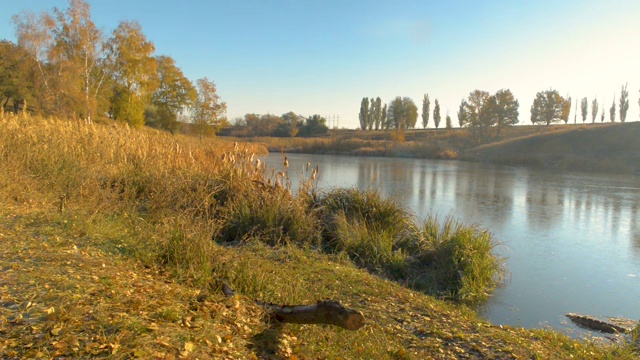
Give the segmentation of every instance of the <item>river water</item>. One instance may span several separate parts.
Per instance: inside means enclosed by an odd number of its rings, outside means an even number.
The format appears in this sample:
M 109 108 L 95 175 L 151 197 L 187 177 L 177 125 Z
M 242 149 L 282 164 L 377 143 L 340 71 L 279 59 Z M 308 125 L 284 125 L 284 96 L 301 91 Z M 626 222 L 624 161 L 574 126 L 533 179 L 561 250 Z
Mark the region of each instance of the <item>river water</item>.
M 479 314 L 493 323 L 531 328 L 550 327 L 573 333 L 578 331 L 563 315 L 569 312 L 601 316 L 614 316 L 640 320 L 640 176 L 612 175 L 540 170 L 456 161 L 294 154 L 288 154 L 290 176 L 294 185 L 308 162 L 319 167 L 319 188 L 326 189 L 338 187 L 377 188 L 384 197 L 393 197 L 422 219 L 432 213 L 443 219 L 451 213 L 465 223 L 476 223 L 490 230 L 502 245 L 496 251 L 507 259 L 509 277 L 478 310 Z M 264 159 L 269 167 L 283 170 L 282 154 L 271 154 Z

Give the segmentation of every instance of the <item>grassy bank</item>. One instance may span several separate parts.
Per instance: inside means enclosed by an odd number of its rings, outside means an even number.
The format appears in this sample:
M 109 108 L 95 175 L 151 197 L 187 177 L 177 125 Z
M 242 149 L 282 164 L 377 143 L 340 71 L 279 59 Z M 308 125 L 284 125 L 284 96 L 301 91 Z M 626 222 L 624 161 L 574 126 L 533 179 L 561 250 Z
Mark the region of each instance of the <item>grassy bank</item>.
M 531 134 L 477 147 L 469 151 L 463 158 L 468 160 L 481 161 L 511 165 L 524 165 L 533 167 L 569 170 L 620 173 L 640 173 L 640 122 L 621 124 L 601 124 L 581 126 L 577 129 L 544 134 Z
M 438 159 L 455 159 L 555 169 L 618 173 L 630 173 L 639 172 L 640 151 L 637 139 L 640 135 L 640 127 L 637 123 L 613 124 L 601 124 L 536 126 L 517 126 L 503 129 L 501 136 L 487 139 L 479 147 L 468 129 L 408 130 L 399 139 L 395 131 L 334 130 L 327 136 L 315 138 L 260 138 L 248 139 L 252 142 L 263 144 L 272 152 L 312 153 L 363 156 L 402 157 Z
M 182 137 L 152 131 L 5 115 L 0 121 L 0 190 L 2 197 L 0 236 L 2 277 L 0 281 L 0 357 L 109 356 L 115 358 L 148 357 L 223 358 L 545 358 L 634 358 L 630 348 L 623 344 L 609 347 L 572 340 L 558 333 L 491 326 L 464 307 L 421 293 L 465 301 L 481 298 L 495 286 L 501 262 L 491 254 L 495 242 L 485 230 L 458 224 L 454 220 L 417 222 L 391 200 L 349 189 L 322 193 L 313 187 L 311 168 L 308 181 L 296 198 L 287 191 L 286 168 L 280 173 L 266 172 L 251 156 L 261 150 L 247 145 Z M 333 298 L 364 313 L 368 326 L 354 333 L 324 326 L 268 324 L 254 298 L 276 303 L 312 303 L 321 298 Z M 218 290 L 222 280 L 230 283 L 241 296 L 228 300 Z

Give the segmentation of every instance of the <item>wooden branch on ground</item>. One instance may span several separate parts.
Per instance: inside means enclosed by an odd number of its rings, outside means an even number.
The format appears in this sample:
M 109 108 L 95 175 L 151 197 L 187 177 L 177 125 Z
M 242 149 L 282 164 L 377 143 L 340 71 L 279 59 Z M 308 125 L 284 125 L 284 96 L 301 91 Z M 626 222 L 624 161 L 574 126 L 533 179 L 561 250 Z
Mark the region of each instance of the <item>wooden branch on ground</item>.
M 364 326 L 365 320 L 363 314 L 355 310 L 346 308 L 337 301 L 319 301 L 314 305 L 280 305 L 268 303 L 256 300 L 257 304 L 265 308 L 268 314 L 274 319 L 279 322 L 286 323 L 309 324 L 327 324 L 337 326 L 349 330 L 357 330 Z M 231 287 L 225 283 L 222 283 L 222 290 L 227 297 L 231 297 L 235 295 Z

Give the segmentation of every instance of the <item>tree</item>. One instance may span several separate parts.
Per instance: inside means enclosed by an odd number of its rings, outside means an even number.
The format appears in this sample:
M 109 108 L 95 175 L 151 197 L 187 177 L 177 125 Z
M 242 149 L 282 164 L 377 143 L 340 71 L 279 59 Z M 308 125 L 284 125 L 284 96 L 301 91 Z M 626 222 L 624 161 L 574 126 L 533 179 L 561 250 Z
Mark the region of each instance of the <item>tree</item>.
M 452 120 L 448 112 L 447 111 L 446 120 L 446 127 L 447 129 L 451 129 L 452 127 Z
M 370 108 L 368 114 L 367 127 L 369 131 L 373 130 L 374 125 L 375 121 L 375 116 L 376 112 L 375 105 L 375 101 L 372 97 L 370 100 Z
M 491 95 L 485 91 L 475 90 L 470 93 L 468 99 L 466 103 L 466 111 L 468 116 L 466 124 L 469 126 L 480 126 L 483 119 L 488 117 L 482 114 L 486 112 L 486 106 Z
M 598 107 L 598 102 L 596 98 L 594 98 L 592 102 L 592 123 L 595 123 L 595 120 L 597 116 L 599 105 Z
M 384 129 L 388 130 L 389 128 L 389 123 L 387 117 L 387 104 L 385 104 L 382 109 L 380 118 L 381 126 Z
M 388 107 L 388 117 L 387 115 L 388 120 L 394 129 L 399 129 L 404 126 L 404 114 L 402 104 L 402 98 L 399 96 L 392 100 Z
M 14 112 L 17 113 L 25 103 L 35 103 L 40 95 L 41 83 L 35 62 L 28 52 L 22 48 L 11 42 L 6 40 L 0 40 L 0 113 L 11 103 Z
M 414 123 L 417 119 L 418 110 L 414 102 L 410 98 L 406 97 L 403 98 L 398 96 L 389 104 L 387 114 L 388 120 L 393 127 L 399 131 L 406 128 L 407 124 Z
M 605 114 L 606 110 L 603 108 L 601 115 L 601 123 L 604 123 L 605 118 Z M 603 106 L 604 108 L 604 105 Z
M 418 109 L 416 105 L 412 99 L 408 97 L 404 97 L 403 100 L 403 107 L 405 115 L 405 119 L 409 125 L 410 124 L 411 124 L 411 128 L 414 128 L 416 123 L 417 123 L 418 113 Z
M 430 102 L 429 95 L 425 94 L 423 98 L 422 113 L 422 120 L 423 130 L 427 127 L 430 114 Z
M 110 113 L 113 119 L 125 121 L 134 126 L 144 126 L 144 109 L 151 99 L 152 94 L 157 86 L 157 64 L 152 55 L 155 50 L 153 43 L 147 40 L 138 23 L 130 21 L 122 21 L 113 32 L 111 37 L 107 42 L 107 56 L 110 72 L 114 80 L 114 94 L 111 104 Z
M 280 117 L 281 120 L 273 132 L 272 136 L 281 137 L 294 137 L 299 134 L 300 126 L 304 124 L 304 118 L 291 111 L 284 114 Z
M 620 106 L 620 120 L 623 124 L 626 120 L 627 112 L 628 112 L 629 104 L 627 86 L 629 84 L 625 84 L 622 88 L 619 106 Z
M 612 123 L 615 122 L 615 116 L 616 112 L 615 103 L 615 99 L 614 97 L 612 105 L 610 109 L 610 120 Z
M 577 124 L 577 120 L 578 106 L 578 99 L 576 99 L 576 104 L 574 114 L 574 125 Z
M 496 119 L 497 135 L 499 138 L 500 134 L 501 128 L 507 126 L 512 126 L 518 123 L 519 109 L 519 103 L 509 89 L 501 89 L 494 95 L 495 99 L 495 107 L 493 110 L 494 114 L 492 114 Z
M 361 102 L 361 106 L 359 116 L 360 126 L 362 130 L 366 130 L 367 129 L 369 114 L 369 100 L 366 96 L 365 98 L 363 98 Z
M 567 97 L 566 102 L 565 100 L 564 105 L 562 111 L 561 119 L 564 121 L 565 125 L 568 123 L 571 105 L 572 105 L 572 101 L 571 97 Z
M 568 99 L 564 99 L 556 90 L 549 90 L 543 91 L 537 93 L 531 108 L 531 121 L 533 124 L 542 123 L 548 125 L 553 122 L 558 122 L 562 120 L 563 110 L 570 103 Z
M 475 90 L 470 93 L 465 105 L 465 111 L 466 115 L 465 126 L 470 128 L 475 140 L 478 141 L 487 137 L 489 128 L 496 124 L 495 109 L 497 105 L 495 96 L 491 96 L 487 91 Z
M 437 98 L 435 101 L 433 119 L 434 117 L 434 122 L 436 129 L 438 129 L 440 121 L 441 121 L 440 106 Z
M 581 104 L 581 113 L 583 124 L 585 123 L 587 117 L 588 111 L 588 101 L 586 97 L 582 99 Z
M 314 115 L 306 119 L 305 123 L 300 128 L 299 136 L 310 136 L 326 134 L 328 132 L 328 128 L 326 125 L 326 119 L 318 115 Z
M 466 111 L 466 109 L 468 105 L 464 99 L 463 99 L 460 104 L 459 109 L 457 114 L 458 116 L 458 120 L 460 128 L 464 127 L 468 120 L 468 115 Z
M 29 55 L 31 60 L 36 64 L 38 76 L 42 91 L 37 94 L 36 98 L 39 102 L 40 107 L 45 114 L 50 114 L 54 113 L 57 107 L 59 92 L 54 90 L 50 83 L 52 77 L 55 73 L 51 68 L 49 59 L 54 37 L 55 21 L 53 17 L 47 13 L 36 14 L 32 12 L 26 12 L 19 15 L 12 16 L 12 20 L 16 26 L 17 44 L 19 48 L 23 49 Z
M 374 122 L 375 130 L 377 130 L 381 128 L 383 121 L 382 117 L 383 112 L 381 98 L 377 97 L 375 101 L 375 107 Z
M 179 113 L 187 108 L 192 107 L 198 95 L 196 90 L 190 81 L 184 75 L 180 69 L 176 67 L 175 62 L 171 57 L 165 56 L 158 56 L 156 59 L 158 74 L 159 85 L 152 97 L 152 103 L 157 108 L 156 126 L 173 132 L 178 126 L 177 118 Z
M 198 127 L 201 138 L 208 129 L 212 129 L 215 134 L 223 126 L 227 124 L 226 118 L 224 116 L 227 107 L 225 102 L 221 102 L 214 82 L 205 77 L 196 81 L 197 97 L 194 103 L 192 111 L 192 118 L 194 123 Z
M 103 66 L 104 60 L 104 41 L 102 33 L 91 20 L 90 6 L 85 0 L 69 0 L 69 8 L 65 11 L 54 8 L 57 24 L 54 33 L 54 42 L 50 54 L 50 62 L 56 65 L 58 77 L 58 89 L 61 93 L 61 99 L 64 113 L 75 113 L 91 124 L 91 116 L 97 112 L 98 98 L 103 92 L 103 86 L 107 75 Z

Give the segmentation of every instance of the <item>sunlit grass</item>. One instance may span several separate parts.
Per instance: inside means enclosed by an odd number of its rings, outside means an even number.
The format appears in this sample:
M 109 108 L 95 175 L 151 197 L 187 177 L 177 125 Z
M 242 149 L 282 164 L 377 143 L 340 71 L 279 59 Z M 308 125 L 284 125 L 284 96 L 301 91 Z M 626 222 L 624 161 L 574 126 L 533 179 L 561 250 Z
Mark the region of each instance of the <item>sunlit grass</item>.
M 348 189 L 323 192 L 315 187 L 311 169 L 298 196 L 291 195 L 285 167 L 280 174 L 263 169 L 253 155 L 264 151 L 262 146 L 170 135 L 152 130 L 134 130 L 119 124 L 89 126 L 78 122 L 3 114 L 0 118 L 0 190 L 2 198 L 0 233 L 2 248 L 3 289 L 0 321 L 0 355 L 11 358 L 66 357 L 103 357 L 284 358 L 459 358 L 468 355 L 479 358 L 634 358 L 630 347 L 605 348 L 589 342 L 577 342 L 557 333 L 495 327 L 480 319 L 467 308 L 443 302 L 406 287 L 410 286 L 444 297 L 464 300 L 482 297 L 495 284 L 499 260 L 491 254 L 496 243 L 485 230 L 447 220 L 442 225 L 432 218 L 421 224 L 391 199 L 383 199 L 379 194 Z M 311 303 L 324 298 L 335 299 L 364 313 L 368 326 L 354 333 L 324 326 L 288 325 L 277 327 L 265 320 L 254 298 L 276 303 Z M 229 283 L 240 295 L 228 300 L 218 290 L 223 281 Z

